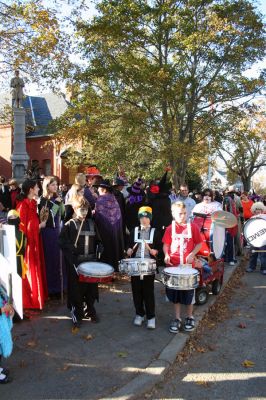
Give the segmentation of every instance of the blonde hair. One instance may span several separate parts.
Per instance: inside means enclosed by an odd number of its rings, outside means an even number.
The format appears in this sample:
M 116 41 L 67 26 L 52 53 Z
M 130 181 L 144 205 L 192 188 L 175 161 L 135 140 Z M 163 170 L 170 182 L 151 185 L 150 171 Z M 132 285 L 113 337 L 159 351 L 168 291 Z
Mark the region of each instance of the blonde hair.
M 68 193 L 69 193 L 68 200 L 68 204 L 73 204 L 71 203 L 80 196 L 78 192 L 82 189 L 83 189 L 83 186 L 82 186 L 78 184 L 73 184 L 70 189 Z
M 84 186 L 86 182 L 86 177 L 84 173 L 78 173 L 77 175 L 76 173 L 75 180 L 75 184 L 79 185 Z
M 185 209 L 186 211 L 186 207 L 185 203 L 184 203 L 180 201 L 176 201 L 178 202 L 174 202 L 171 207 L 172 212 L 176 210 L 177 209 Z
M 72 204 L 73 209 L 75 210 L 79 208 L 83 208 L 90 209 L 90 205 L 88 201 L 83 197 L 79 196 L 77 196 L 74 200 Z
M 53 176 L 46 176 L 43 181 L 43 186 L 42 184 L 43 189 L 43 193 L 42 196 L 46 198 L 48 198 L 49 197 L 48 186 L 53 183 L 55 182 L 58 183 L 57 178 Z

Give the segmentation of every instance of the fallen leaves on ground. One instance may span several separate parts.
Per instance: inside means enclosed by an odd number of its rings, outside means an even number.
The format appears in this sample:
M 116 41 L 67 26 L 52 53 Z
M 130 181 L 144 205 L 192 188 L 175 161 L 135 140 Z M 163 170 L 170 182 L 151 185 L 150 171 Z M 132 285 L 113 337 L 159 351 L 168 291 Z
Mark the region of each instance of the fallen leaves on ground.
M 79 332 L 79 328 L 77 327 L 72 327 L 71 331 L 73 335 L 77 334 Z
M 243 366 L 246 368 L 251 368 L 255 366 L 255 363 L 252 361 L 248 360 L 244 360 L 242 363 L 242 367 Z

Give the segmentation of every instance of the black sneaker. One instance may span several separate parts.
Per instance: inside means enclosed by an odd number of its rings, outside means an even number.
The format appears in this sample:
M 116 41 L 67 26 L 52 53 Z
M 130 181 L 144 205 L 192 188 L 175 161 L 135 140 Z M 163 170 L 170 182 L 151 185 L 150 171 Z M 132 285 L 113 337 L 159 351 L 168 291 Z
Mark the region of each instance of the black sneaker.
M 173 319 L 170 323 L 169 330 L 172 333 L 178 333 L 181 328 L 181 320 L 177 319 Z
M 185 320 L 184 329 L 186 331 L 193 331 L 195 328 L 195 321 L 193 317 L 189 318 L 191 317 L 187 317 Z

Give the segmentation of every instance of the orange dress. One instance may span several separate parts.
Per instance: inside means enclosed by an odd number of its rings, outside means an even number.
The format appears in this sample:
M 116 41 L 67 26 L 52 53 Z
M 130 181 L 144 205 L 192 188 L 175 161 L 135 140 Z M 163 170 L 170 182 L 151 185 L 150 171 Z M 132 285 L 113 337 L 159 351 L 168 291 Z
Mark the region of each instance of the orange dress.
M 18 203 L 17 210 L 19 212 L 21 221 L 20 228 L 25 234 L 27 241 L 24 260 L 27 267 L 26 275 L 22 282 L 23 304 L 23 308 L 42 309 L 44 305 L 44 303 L 48 296 L 45 267 L 44 257 L 39 227 L 39 220 L 37 212 L 37 203 L 34 199 L 30 200 L 27 198 Z

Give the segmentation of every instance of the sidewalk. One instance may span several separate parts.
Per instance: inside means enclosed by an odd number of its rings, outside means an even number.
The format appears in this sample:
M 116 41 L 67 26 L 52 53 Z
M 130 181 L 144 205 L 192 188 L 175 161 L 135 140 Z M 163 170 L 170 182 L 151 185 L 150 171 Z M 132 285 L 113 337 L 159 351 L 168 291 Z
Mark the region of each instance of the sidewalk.
M 100 303 L 95 305 L 101 321 L 97 324 L 93 324 L 85 320 L 77 333 L 73 334 L 71 328 L 71 321 L 66 306 L 54 301 L 49 303 L 44 311 L 31 320 L 15 324 L 13 331 L 14 343 L 14 350 L 12 356 L 4 364 L 10 368 L 13 379 L 12 383 L 0 387 L 1 399 L 17 400 L 32 399 L 36 400 L 47 399 L 51 400 L 76 399 L 112 399 L 121 400 L 131 399 L 145 391 L 157 382 L 161 380 L 163 375 L 175 359 L 177 354 L 182 350 L 189 336 L 188 333 L 171 334 L 168 330 L 169 321 L 172 317 L 173 307 L 171 303 L 165 301 L 164 287 L 160 282 L 155 283 L 156 301 L 156 330 L 148 330 L 145 325 L 138 327 L 133 326 L 134 311 L 129 282 L 122 280 L 110 285 L 103 286 L 100 291 Z M 195 314 L 196 322 L 200 320 L 217 297 L 210 294 L 207 304 L 200 306 L 195 306 Z M 236 267 L 225 266 L 224 286 L 234 271 Z

